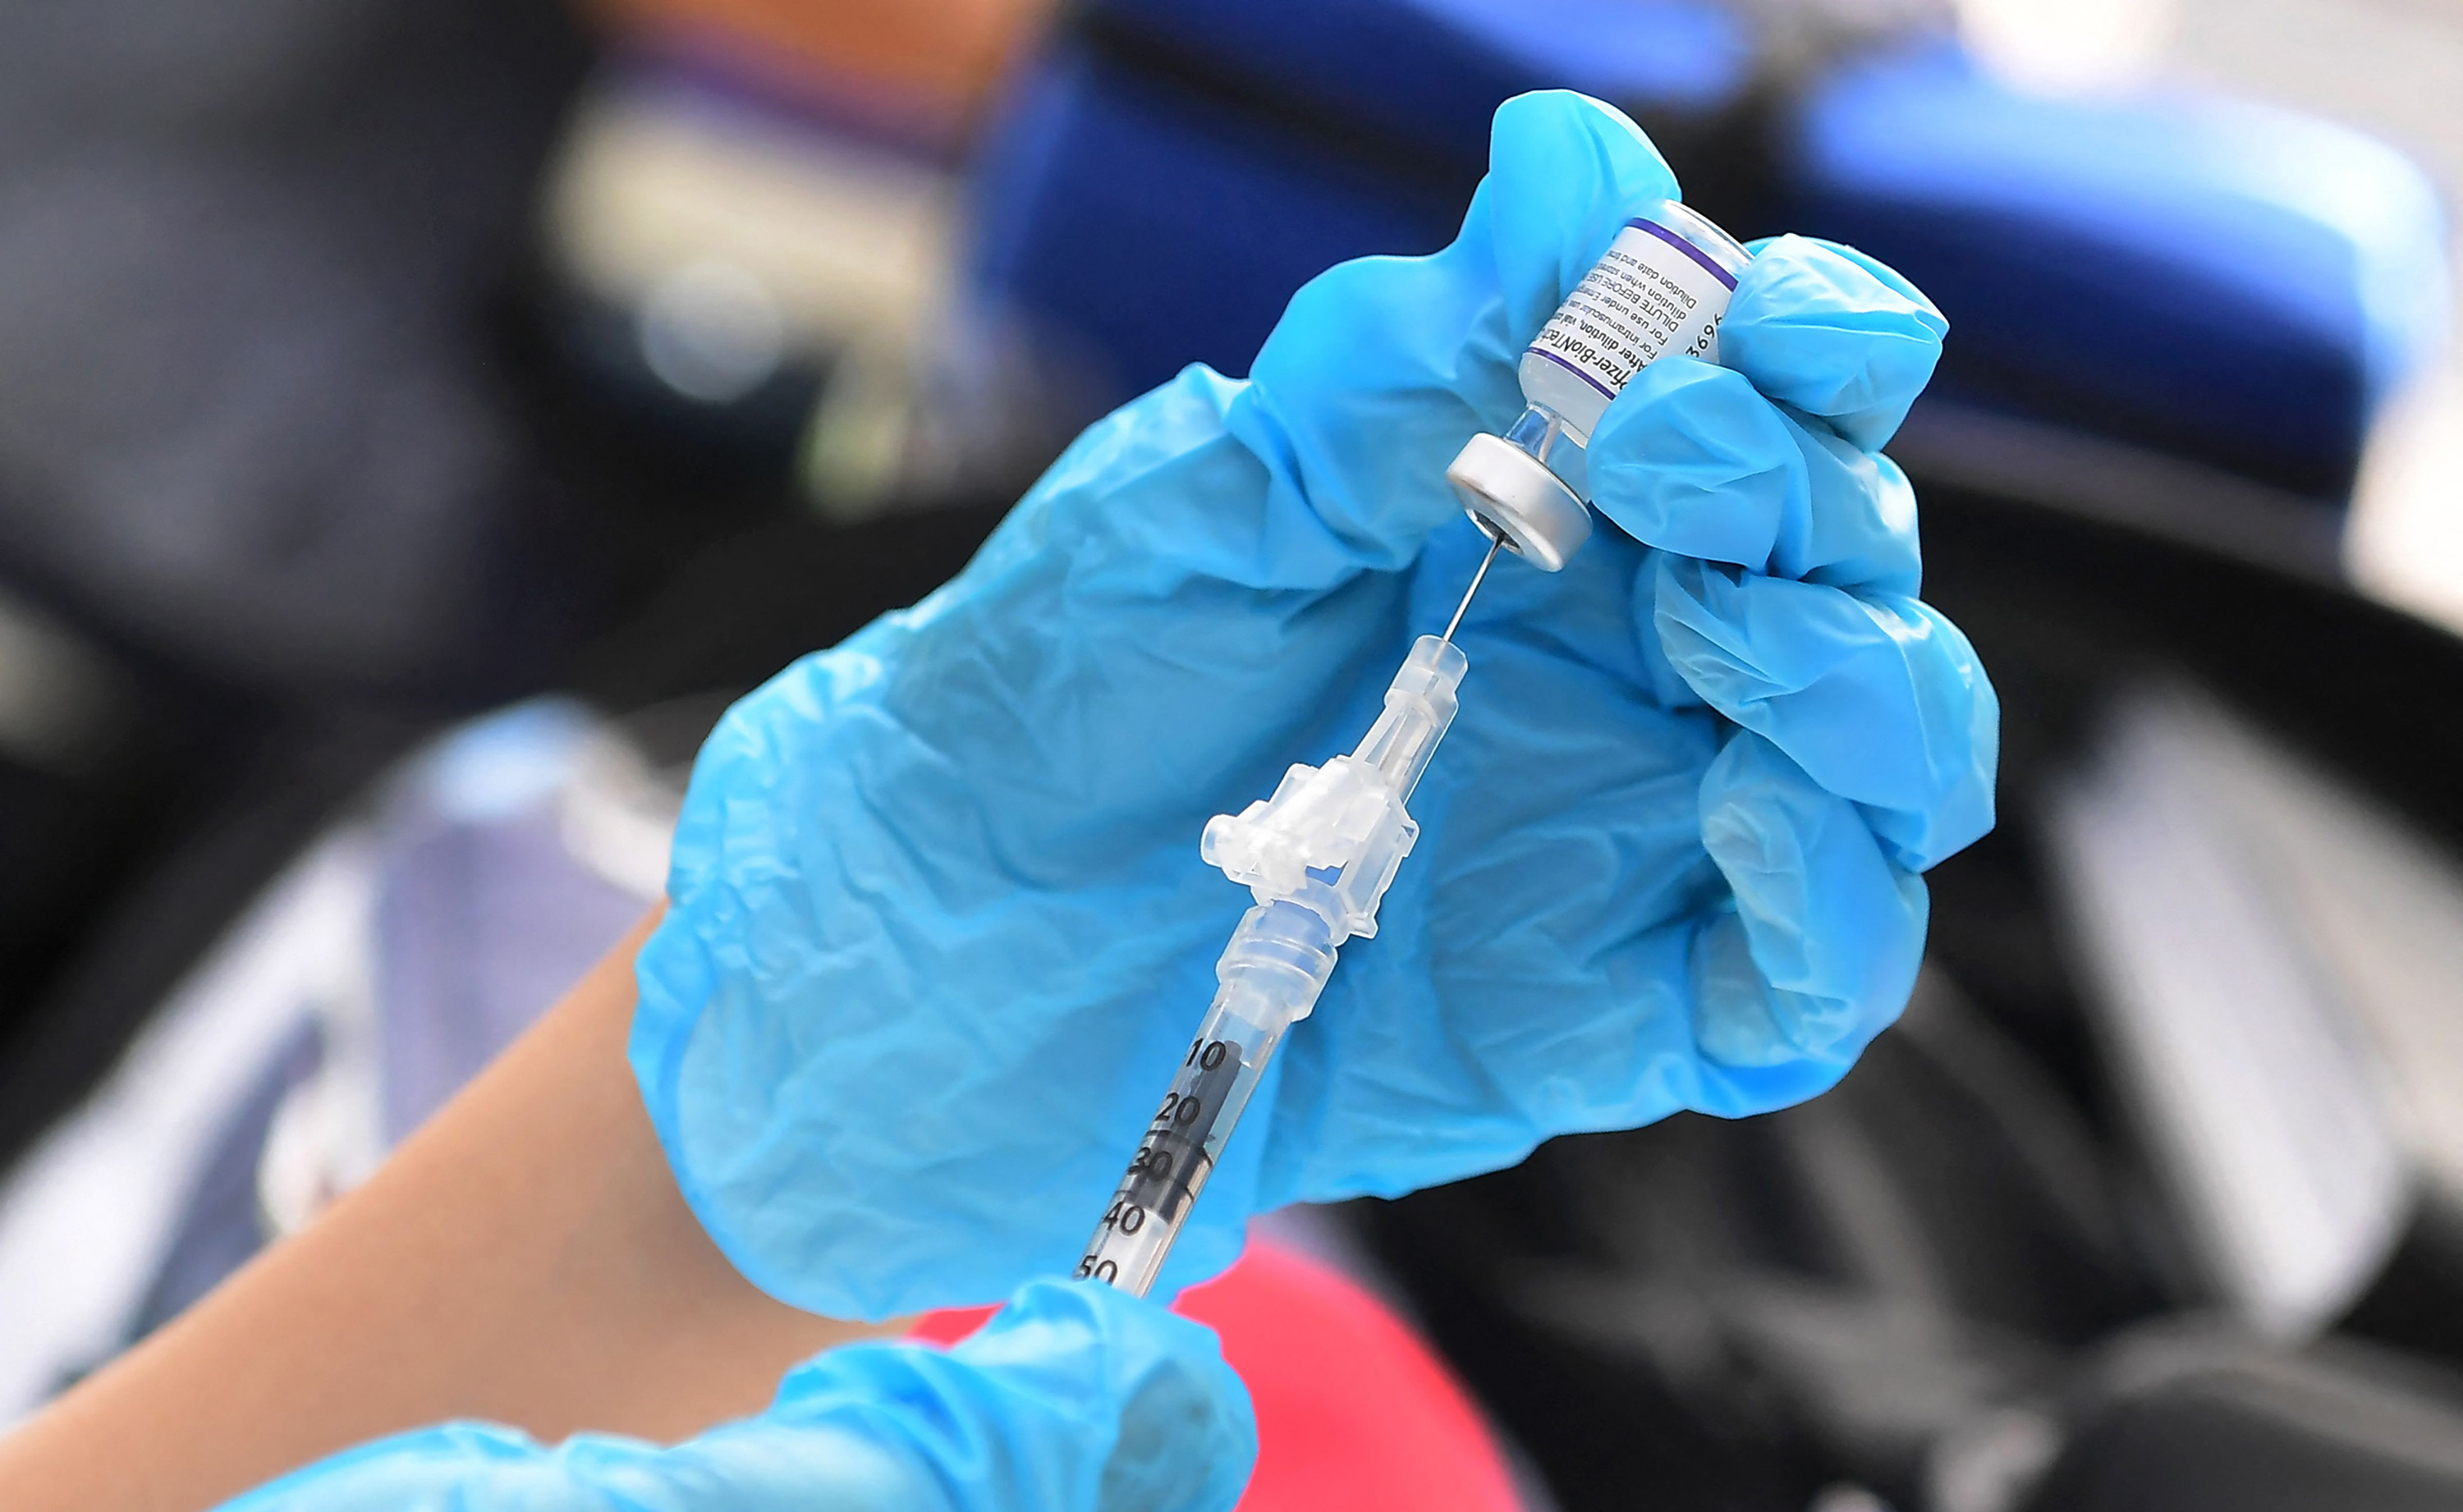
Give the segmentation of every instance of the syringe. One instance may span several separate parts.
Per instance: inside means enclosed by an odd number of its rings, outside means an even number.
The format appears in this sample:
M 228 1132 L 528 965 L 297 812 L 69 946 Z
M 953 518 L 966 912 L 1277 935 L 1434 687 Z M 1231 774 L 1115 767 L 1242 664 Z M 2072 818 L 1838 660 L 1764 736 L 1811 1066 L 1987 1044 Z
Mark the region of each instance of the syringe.
M 1270 798 L 1209 822 L 1200 843 L 1202 857 L 1251 888 L 1255 900 L 1219 959 L 1217 991 L 1075 1272 L 1144 1296 L 1287 1028 L 1311 1012 L 1346 939 L 1374 936 L 1378 905 L 1419 833 L 1405 806 L 1456 711 L 1456 691 L 1469 663 L 1450 638 L 1496 554 L 1499 537 L 1492 530 L 1490 550 L 1442 637 L 1420 637 L 1385 694 L 1384 711 L 1356 749 L 1319 767 L 1294 765 Z
M 1209 823 L 1200 853 L 1256 897 L 1218 961 L 1219 990 L 1076 1272 L 1144 1295 L 1286 1028 L 1311 1011 L 1345 939 L 1374 935 L 1376 907 L 1419 832 L 1404 807 L 1451 717 L 1467 661 L 1450 639 L 1501 546 L 1550 573 L 1563 569 L 1591 534 L 1586 461 L 1590 436 L 1612 400 L 1642 368 L 1669 354 L 1716 362 L 1720 325 L 1752 254 L 1717 226 L 1676 202 L 1642 204 L 1522 356 L 1515 372 L 1528 407 L 1502 435 L 1473 435 L 1446 474 L 1491 546 L 1443 637 L 1420 637 L 1387 692 L 1384 713 L 1356 750 L 1319 768 L 1293 766 L 1270 799 Z

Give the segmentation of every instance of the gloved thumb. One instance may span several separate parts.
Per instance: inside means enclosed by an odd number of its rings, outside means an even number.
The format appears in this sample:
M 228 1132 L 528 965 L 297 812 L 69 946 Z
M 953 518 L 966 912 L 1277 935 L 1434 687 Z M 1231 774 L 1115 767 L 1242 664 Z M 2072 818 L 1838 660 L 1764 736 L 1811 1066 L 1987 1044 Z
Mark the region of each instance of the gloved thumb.
M 936 1362 L 929 1353 L 905 1347 L 867 1346 L 825 1355 L 782 1383 L 777 1408 L 794 1417 L 839 1395 L 865 1401 L 910 1379 L 928 1385 L 949 1412 L 903 1415 L 902 1427 L 918 1431 L 916 1450 L 949 1471 L 981 1463 L 992 1495 L 959 1500 L 962 1512 L 1035 1512 L 1049 1507 L 1092 1512 L 1229 1512 L 1245 1486 L 1257 1452 L 1255 1418 L 1245 1385 L 1222 1357 L 1217 1337 L 1203 1326 L 1101 1285 L 1047 1280 L 1029 1283 L 984 1328 Z
M 620 1505 L 683 1512 L 796 1512 L 817 1505 L 869 1512 L 1230 1512 L 1245 1484 L 1256 1452 L 1255 1423 L 1245 1389 L 1204 1327 L 1098 1284 L 1031 1282 L 978 1333 L 949 1351 L 886 1343 L 841 1347 L 790 1372 L 767 1412 L 663 1455 L 661 1483 L 726 1489 L 724 1498 L 649 1501 L 627 1487 Z
M 1299 290 L 1251 367 L 1253 382 L 1228 410 L 1226 426 L 1265 464 L 1282 515 L 1278 539 L 1338 546 L 1311 559 L 1390 570 L 1406 565 L 1434 529 L 1459 518 L 1460 506 L 1444 477 L 1445 467 L 1473 432 L 1507 427 L 1524 405 L 1515 371 L 1522 350 L 1602 253 L 1636 205 L 1678 192 L 1672 173 L 1640 128 L 1611 106 L 1570 91 L 1544 91 L 1509 98 L 1493 119 L 1489 169 L 1451 245 L 1425 257 L 1364 257 L 1329 270 Z

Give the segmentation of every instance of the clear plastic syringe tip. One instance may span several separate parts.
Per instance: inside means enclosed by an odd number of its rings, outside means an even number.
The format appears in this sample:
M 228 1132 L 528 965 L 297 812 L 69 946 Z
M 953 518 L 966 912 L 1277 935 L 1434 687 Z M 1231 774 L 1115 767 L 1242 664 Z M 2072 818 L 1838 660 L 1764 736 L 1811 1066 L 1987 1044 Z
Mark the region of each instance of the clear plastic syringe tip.
M 1423 636 L 1387 689 L 1382 713 L 1357 748 L 1319 767 L 1291 767 L 1271 797 L 1210 822 L 1201 839 L 1201 855 L 1234 880 L 1250 886 L 1259 904 L 1285 898 L 1319 913 L 1342 939 L 1374 935 L 1376 911 L 1395 871 L 1415 841 L 1419 830 L 1406 804 L 1457 709 L 1456 691 L 1469 666 L 1463 651 L 1439 637 Z
M 1457 710 L 1457 690 L 1469 667 L 1465 654 L 1448 639 L 1424 636 L 1418 639 L 1386 692 L 1384 712 L 1353 753 L 1354 759 L 1376 767 L 1398 798 L 1407 800 Z
M 1405 805 L 1454 715 L 1468 658 L 1443 637 L 1421 637 L 1386 691 L 1383 712 L 1356 750 L 1319 767 L 1293 766 L 1269 798 L 1210 822 L 1200 844 L 1204 858 L 1251 889 L 1257 903 L 1243 918 L 1216 965 L 1219 988 L 1078 1266 L 1075 1274 L 1145 1295 L 1286 1029 L 1311 1013 L 1345 940 L 1374 936 L 1379 904 L 1419 832 Z

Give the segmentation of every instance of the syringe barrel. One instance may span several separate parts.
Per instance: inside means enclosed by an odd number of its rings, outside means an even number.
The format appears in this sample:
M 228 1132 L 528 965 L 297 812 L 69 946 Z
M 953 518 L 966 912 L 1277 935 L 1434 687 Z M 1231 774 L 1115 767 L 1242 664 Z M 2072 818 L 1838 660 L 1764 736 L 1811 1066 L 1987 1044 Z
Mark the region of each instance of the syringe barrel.
M 1145 1296 L 1289 1025 L 1309 1013 L 1336 963 L 1336 952 L 1322 919 L 1300 905 L 1279 901 L 1259 905 L 1247 913 L 1218 962 L 1219 988 L 1074 1273 Z
M 1447 639 L 1426 636 L 1417 641 L 1386 692 L 1383 713 L 1355 751 L 1321 767 L 1294 767 L 1270 799 L 1210 824 L 1201 844 L 1205 858 L 1252 887 L 1260 901 L 1245 915 L 1217 961 L 1218 990 L 1074 1273 L 1143 1296 L 1148 1291 L 1284 1033 L 1311 1012 L 1334 968 L 1342 940 L 1374 934 L 1376 907 L 1419 832 L 1403 807 L 1453 718 L 1468 659 Z

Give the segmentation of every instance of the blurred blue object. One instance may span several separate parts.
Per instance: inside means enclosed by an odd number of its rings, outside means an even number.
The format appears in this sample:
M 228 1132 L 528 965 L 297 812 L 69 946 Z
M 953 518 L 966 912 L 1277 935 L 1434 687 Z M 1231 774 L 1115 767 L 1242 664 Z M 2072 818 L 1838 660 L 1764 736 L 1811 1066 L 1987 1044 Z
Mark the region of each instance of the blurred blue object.
M 1117 398 L 1156 387 L 1191 360 L 1243 373 L 1294 290 L 1329 265 L 1366 253 L 1428 251 L 1446 240 L 1465 196 L 1361 162 L 1327 157 L 1283 127 L 1216 102 L 1191 98 L 1080 46 L 1065 46 L 1025 81 L 977 179 L 977 277 L 996 301 L 1079 342 Z
M 978 173 L 978 278 L 1007 305 L 1067 330 L 1095 349 L 1123 396 L 1155 386 L 1192 359 L 1242 374 L 1294 290 L 1328 266 L 1359 255 L 1430 251 L 1449 238 L 1485 162 L 1491 117 L 1504 98 L 1529 90 L 1569 86 L 1627 108 L 1711 112 L 1742 93 L 1752 57 L 1746 30 L 1725 7 L 1692 0 L 1552 0 L 1511 8 L 1481 0 L 1282 0 L 1252 5 L 1210 0 L 1101 0 L 1018 86 Z
M 993 295 L 1087 342 L 1126 394 L 1156 385 L 1190 359 L 1241 373 L 1295 289 L 1328 265 L 1369 252 L 1418 252 L 1442 243 L 1470 189 L 1476 149 L 1496 101 L 1516 90 L 1570 83 L 1633 111 L 1667 144 L 1671 121 L 1699 137 L 1670 154 L 1689 194 L 1741 235 L 1798 229 L 1858 245 L 1900 269 L 1934 296 L 1959 332 L 1945 355 L 1943 394 L 2191 458 L 2328 501 L 2346 495 L 2374 409 L 2445 335 L 2448 296 L 2440 210 L 2426 178 L 2398 153 L 2347 129 L 2254 105 L 2177 95 L 2060 99 L 2020 95 L 1982 76 L 1952 43 L 1879 31 L 1845 48 L 1784 8 L 1743 26 L 1741 7 L 1583 0 L 1329 0 L 1318 5 L 1192 0 L 1099 0 L 1019 88 L 981 163 L 978 275 Z
M 1708 0 L 1100 0 L 1083 13 L 1093 34 L 1117 46 L 1166 48 L 1213 73 L 1259 79 L 1278 103 L 1336 112 L 1368 131 L 1476 168 L 1486 160 L 1489 117 L 1501 100 L 1533 88 L 1564 87 L 1629 105 L 1657 104 L 1702 110 L 1729 102 L 1743 89 L 1753 66 L 1753 39 L 1733 8 Z
M 1786 216 L 1797 228 L 1855 243 L 1914 278 L 1951 313 L 1959 334 L 1945 355 L 1940 391 L 2080 422 L 2327 497 L 2345 491 L 2375 407 L 2445 339 L 2449 313 L 2444 227 L 2433 186 L 2406 157 L 2343 127 L 2253 104 L 2173 94 L 2109 99 L 2052 99 L 2016 93 L 1985 76 L 1953 49 L 1932 47 L 1844 68 L 1805 99 L 1793 143 Z

